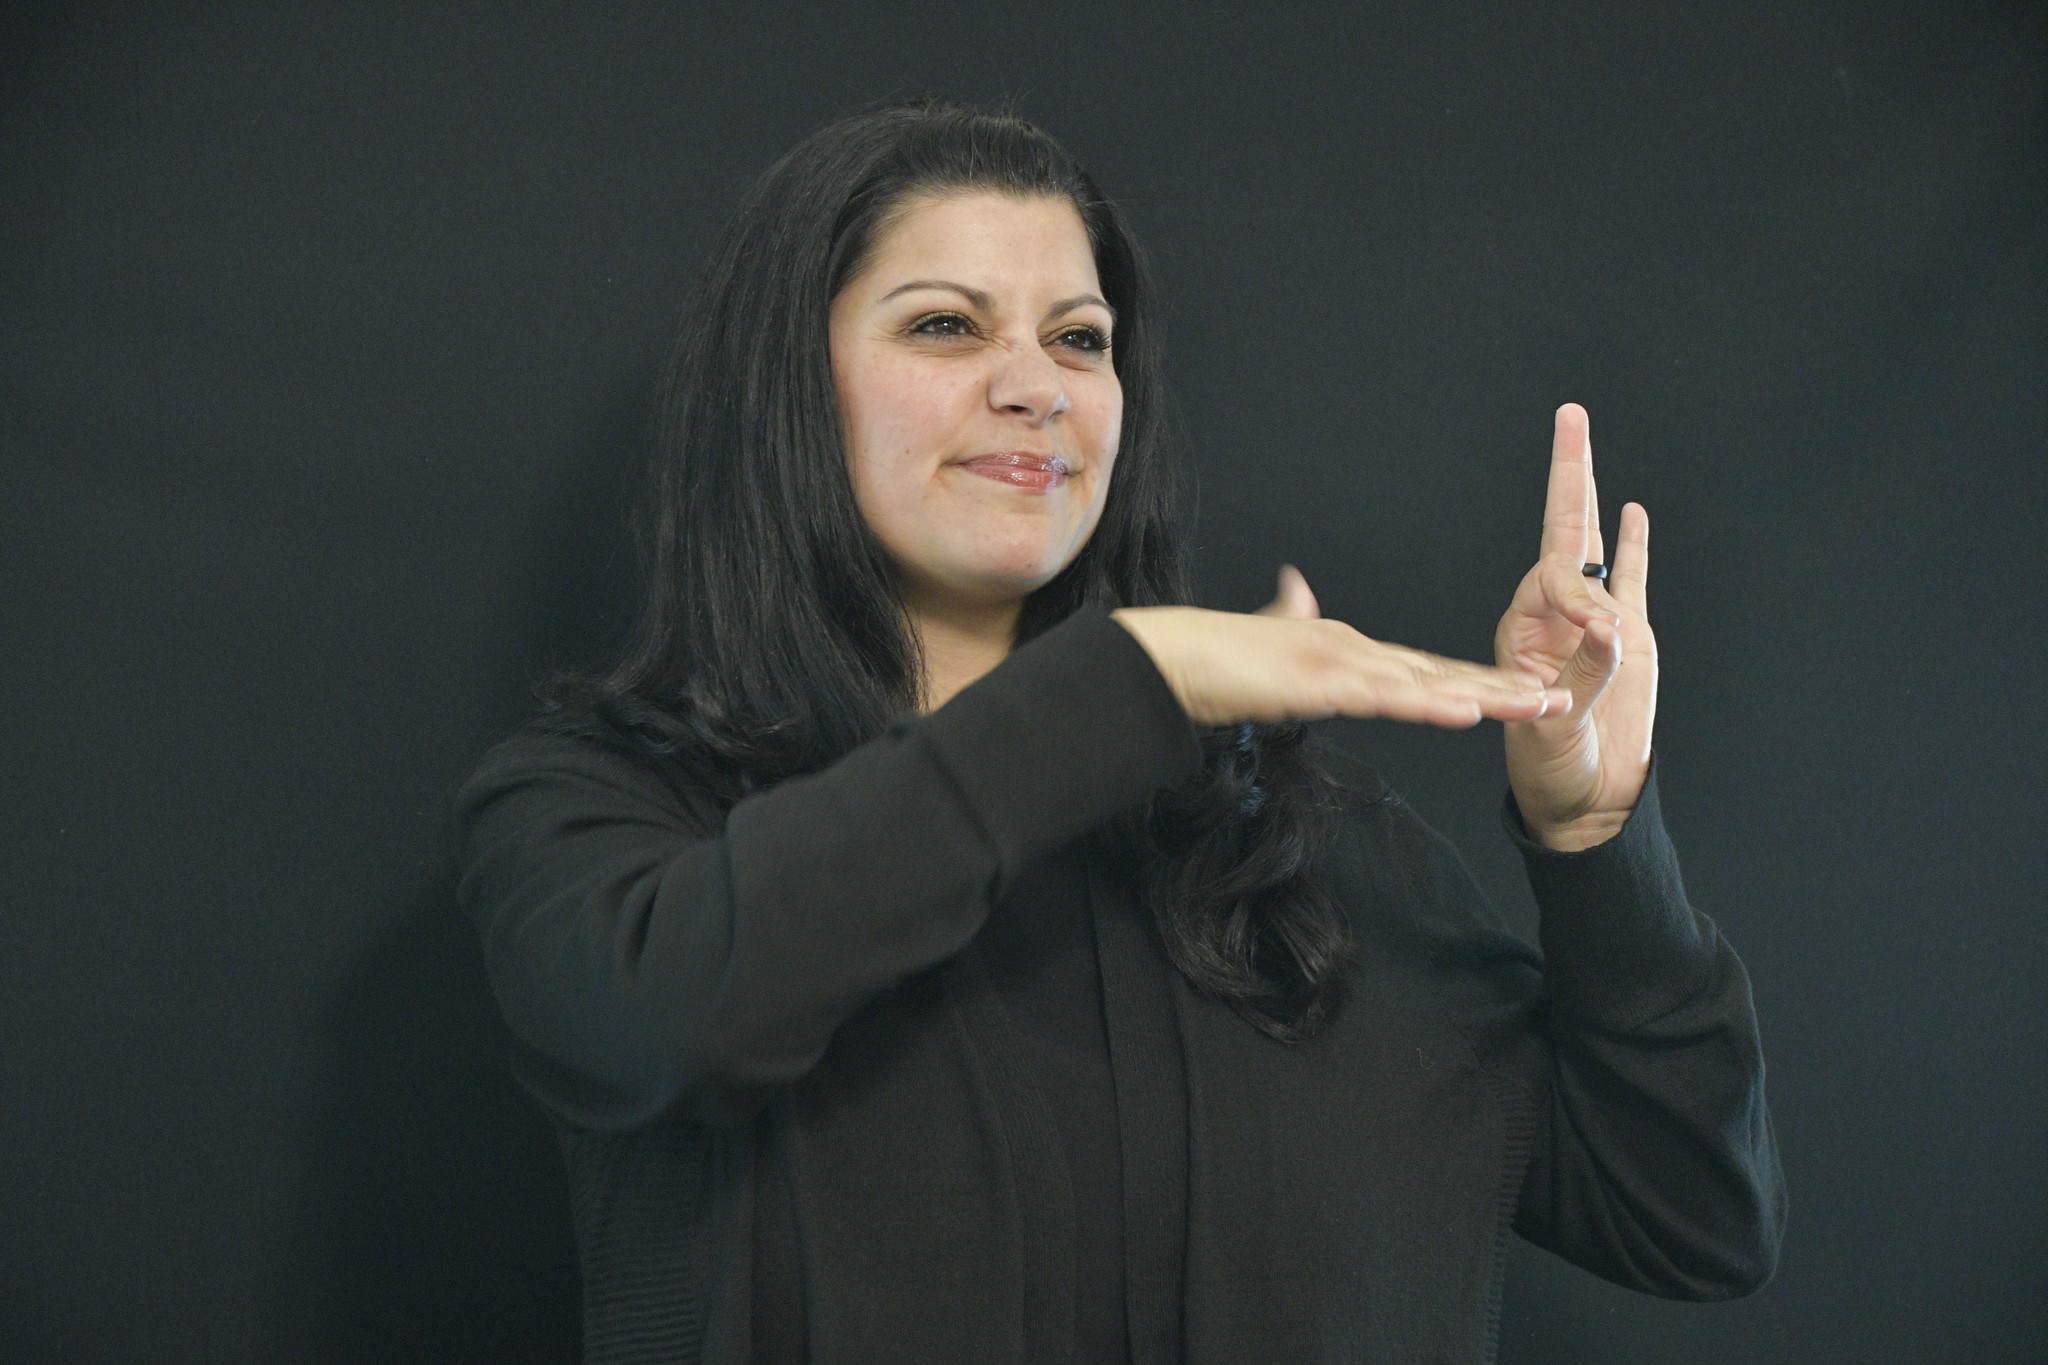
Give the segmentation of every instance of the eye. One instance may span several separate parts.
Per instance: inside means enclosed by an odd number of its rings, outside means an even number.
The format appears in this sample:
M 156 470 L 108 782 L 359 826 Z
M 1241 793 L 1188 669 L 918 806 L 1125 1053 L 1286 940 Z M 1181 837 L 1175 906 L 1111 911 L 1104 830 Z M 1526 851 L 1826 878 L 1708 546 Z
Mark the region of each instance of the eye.
M 953 339 L 977 335 L 979 330 L 973 321 L 956 313 L 940 313 L 926 316 L 912 323 L 906 330 L 909 335 L 928 338 Z M 1067 329 L 1058 336 L 1057 343 L 1090 355 L 1106 354 L 1111 348 L 1110 337 L 1101 329 L 1090 324 Z
M 1109 337 L 1100 329 L 1091 325 L 1085 325 L 1069 329 L 1060 336 L 1061 341 L 1085 352 L 1098 354 L 1107 352 L 1111 345 Z
M 974 335 L 974 325 L 969 319 L 954 313 L 942 313 L 928 316 L 912 324 L 908 330 L 911 334 L 929 337 L 958 337 Z M 958 329 L 943 331 L 934 329 L 940 325 L 949 325 Z

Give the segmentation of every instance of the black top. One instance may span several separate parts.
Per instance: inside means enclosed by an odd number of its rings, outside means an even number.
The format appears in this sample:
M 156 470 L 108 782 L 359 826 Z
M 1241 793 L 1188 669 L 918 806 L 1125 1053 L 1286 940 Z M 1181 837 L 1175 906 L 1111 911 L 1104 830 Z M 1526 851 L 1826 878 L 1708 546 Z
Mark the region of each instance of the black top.
M 1086 867 L 1078 847 L 1070 846 L 1028 866 L 1009 893 L 998 903 L 968 951 L 981 953 L 1004 1005 L 1033 1049 L 1030 1065 L 1051 1102 L 1061 1136 L 1074 1195 L 1075 1365 L 1124 1365 L 1128 1360 L 1124 1301 L 1121 1158 L 1115 1096 Z
M 1508 1228 L 1617 1283 L 1673 1297 L 1720 1298 L 1753 1290 L 1774 1268 L 1783 1198 L 1746 975 L 1711 920 L 1688 905 L 1651 783 L 1616 838 L 1574 855 L 1540 849 L 1505 811 L 1542 911 L 1541 952 L 1505 930 L 1450 849 L 1365 768 L 1332 747 L 1320 756 L 1343 782 L 1344 841 L 1326 871 L 1359 945 L 1348 1002 L 1322 1035 L 1293 1047 L 1266 1038 L 1172 970 L 1116 859 L 1075 841 L 1099 822 L 1200 763 L 1195 732 L 1142 648 L 1103 611 L 1089 607 L 1026 645 L 930 716 L 906 719 L 829 767 L 719 810 L 707 794 L 584 741 L 524 732 L 494 747 L 460 795 L 464 904 L 476 918 L 521 1077 L 562 1133 L 585 1273 L 586 1360 L 1063 1361 L 1093 1314 L 1079 1283 L 1103 1164 L 1077 1114 L 1103 1112 L 1086 1072 L 1051 1075 L 1055 1035 L 975 941 L 1050 857 L 1070 850 L 1088 884 L 1116 1127 L 1128 1351 L 1133 1364 L 1491 1359 Z
M 964 951 L 979 961 L 1015 1031 L 1029 1084 L 1056 1124 L 1073 1190 L 1073 1365 L 1127 1365 L 1131 1358 L 1127 1333 L 1122 1139 L 1105 1012 L 1089 866 L 1079 845 L 1070 845 L 1028 865 Z M 752 1354 L 754 1365 L 793 1365 L 806 1360 L 799 1248 L 787 1169 L 773 1160 L 764 1162 L 757 1180 Z M 1172 1108 L 1174 1128 L 1183 1127 L 1185 1101 L 1177 1048 L 1161 1048 L 1142 1105 L 1157 1116 Z M 1151 1030 L 1163 1040 L 1174 1027 L 1170 996 L 1158 989 L 1129 1002 L 1149 1015 Z M 1152 1267 L 1152 1277 L 1178 1303 L 1181 1268 L 1169 1260 Z

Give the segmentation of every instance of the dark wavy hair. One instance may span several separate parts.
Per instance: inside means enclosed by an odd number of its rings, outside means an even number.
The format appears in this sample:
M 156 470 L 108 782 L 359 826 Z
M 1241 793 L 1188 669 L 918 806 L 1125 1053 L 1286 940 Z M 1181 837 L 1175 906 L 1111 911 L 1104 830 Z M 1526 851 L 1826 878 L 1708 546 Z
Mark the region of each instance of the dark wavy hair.
M 1098 526 L 1075 560 L 1023 604 L 1015 642 L 1023 644 L 1089 602 L 1105 607 L 1189 604 L 1181 475 L 1175 461 L 1147 265 L 1122 215 L 1056 141 L 1023 119 L 927 98 L 862 112 L 813 132 L 767 171 L 744 197 L 686 318 L 665 377 L 634 530 L 645 595 L 620 659 L 602 676 L 560 672 L 540 685 L 538 727 L 619 746 L 712 791 L 726 806 L 781 780 L 823 768 L 916 708 L 923 663 L 889 558 L 855 503 L 836 405 L 827 334 L 830 303 L 901 211 L 921 196 L 977 190 L 1067 199 L 1085 223 L 1102 289 L 1119 322 L 1114 363 L 1124 398 L 1119 454 Z M 1183 786 L 1158 792 L 1090 835 L 1132 854 L 1139 887 L 1171 960 L 1196 989 L 1225 1001 L 1268 1036 L 1294 1042 L 1314 1034 L 1338 1006 L 1352 946 L 1343 913 L 1316 875 L 1334 823 L 1333 783 L 1304 747 L 1308 727 L 1296 721 L 1204 731 L 1204 767 Z

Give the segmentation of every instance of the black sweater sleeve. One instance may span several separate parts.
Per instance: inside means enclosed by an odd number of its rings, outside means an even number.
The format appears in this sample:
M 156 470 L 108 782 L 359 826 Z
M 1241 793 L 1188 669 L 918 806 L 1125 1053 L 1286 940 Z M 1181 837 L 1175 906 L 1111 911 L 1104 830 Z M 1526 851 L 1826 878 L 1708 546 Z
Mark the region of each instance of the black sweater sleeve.
M 839 1023 L 868 998 L 965 947 L 1020 868 L 1157 788 L 1193 774 L 1202 760 L 1196 731 L 1141 645 L 1101 608 L 1089 606 L 1033 640 L 933 713 L 903 720 L 826 768 L 739 800 L 718 827 L 634 760 L 573 738 L 522 731 L 494 746 L 455 798 L 462 906 L 478 925 L 492 986 L 515 1039 L 515 1066 L 523 1082 L 558 1120 L 575 1127 L 628 1130 L 680 1111 L 703 1123 L 743 1122 L 772 1091 L 815 1065 Z
M 1529 839 L 1510 796 L 1502 818 L 1525 863 L 1541 914 L 1539 951 L 1508 931 L 1452 845 L 1392 794 L 1376 807 L 1389 826 L 1390 856 L 1408 866 L 1442 935 L 1437 958 L 1471 973 L 1473 1041 L 1489 1064 L 1524 1096 L 1532 1123 L 1513 1227 L 1522 1236 L 1619 1285 L 1671 1298 L 1724 1299 L 1754 1291 L 1774 1273 L 1785 1212 L 1783 1180 L 1766 1102 L 1759 1033 L 1745 969 L 1712 920 L 1690 906 L 1660 813 L 1655 764 L 1638 806 L 1616 836 L 1588 850 L 1559 854 Z
M 1534 1012 L 1548 1046 L 1529 1081 L 1538 1099 L 1533 1147 L 1514 1226 L 1523 1236 L 1618 1284 L 1670 1297 L 1720 1300 L 1754 1291 L 1775 1271 L 1785 1209 L 1783 1179 L 1764 1092 L 1764 1066 L 1749 984 L 1743 965 L 1710 918 L 1690 907 L 1663 823 L 1654 769 L 1635 811 L 1614 838 L 1581 852 L 1559 853 L 1530 840 L 1510 795 L 1502 819 L 1522 854 L 1541 913 L 1544 990 Z

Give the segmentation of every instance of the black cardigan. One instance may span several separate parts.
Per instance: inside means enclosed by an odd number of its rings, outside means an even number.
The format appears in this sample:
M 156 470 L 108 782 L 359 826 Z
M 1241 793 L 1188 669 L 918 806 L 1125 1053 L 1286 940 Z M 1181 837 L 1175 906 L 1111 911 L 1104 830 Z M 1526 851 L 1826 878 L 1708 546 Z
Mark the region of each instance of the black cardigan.
M 991 912 L 966 952 L 978 955 L 1026 1053 L 1026 1078 L 1044 1095 L 1072 1187 L 1074 1330 L 1070 1356 L 1076 1365 L 1131 1365 L 1128 1345 L 1121 1140 L 1112 1057 L 1102 988 L 1089 842 L 1082 839 L 1028 865 Z M 757 1228 L 757 1266 L 776 1256 L 792 1259 L 799 1239 L 793 1226 Z M 756 1289 L 756 1322 L 802 1321 L 802 1302 L 795 1294 L 773 1299 Z M 801 1342 L 775 1356 L 757 1338 L 756 1365 L 803 1365 Z M 1182 1111 L 1149 1120 L 1185 1129 L 1184 1098 L 1167 1075 L 1171 1091 L 1158 1098 Z M 1172 1003 L 1161 994 L 1152 1007 L 1161 1032 L 1172 1027 Z M 1176 1047 L 1160 1060 L 1176 1073 L 1182 1067 Z M 1162 1271 L 1177 1286 L 1180 1272 L 1176 1264 Z
M 763 1320 L 761 1351 L 836 1363 L 1059 1361 L 1072 1337 L 1073 1202 L 1057 1131 L 983 962 L 964 949 L 1023 867 L 1200 764 L 1197 734 L 1142 646 L 1093 606 L 1035 638 L 933 714 L 904 720 L 823 770 L 741 799 L 723 819 L 710 797 L 586 741 L 523 731 L 493 747 L 458 797 L 464 906 L 477 922 L 521 1079 L 557 1123 L 569 1171 L 584 1278 L 588 1363 L 754 1359 L 757 1301 L 802 1302 L 802 1321 Z M 1613 1281 L 1661 1295 L 1712 1300 L 1753 1291 L 1774 1269 L 1784 1202 L 1746 973 L 1711 921 L 1688 907 L 1651 782 L 1622 832 L 1593 850 L 1561 855 L 1517 837 L 1542 912 L 1541 953 L 1504 929 L 1449 846 L 1359 764 L 1327 745 L 1321 756 L 1346 785 L 1347 841 L 1330 870 L 1360 946 L 1347 1003 L 1323 1034 L 1292 1047 L 1268 1039 L 1177 975 L 1135 903 L 1127 865 L 1093 854 L 1090 875 L 1123 1152 L 1127 1298 L 1134 1365 L 1491 1360 L 1508 1228 Z M 795 1234 L 795 1262 L 756 1266 L 756 1217 Z

